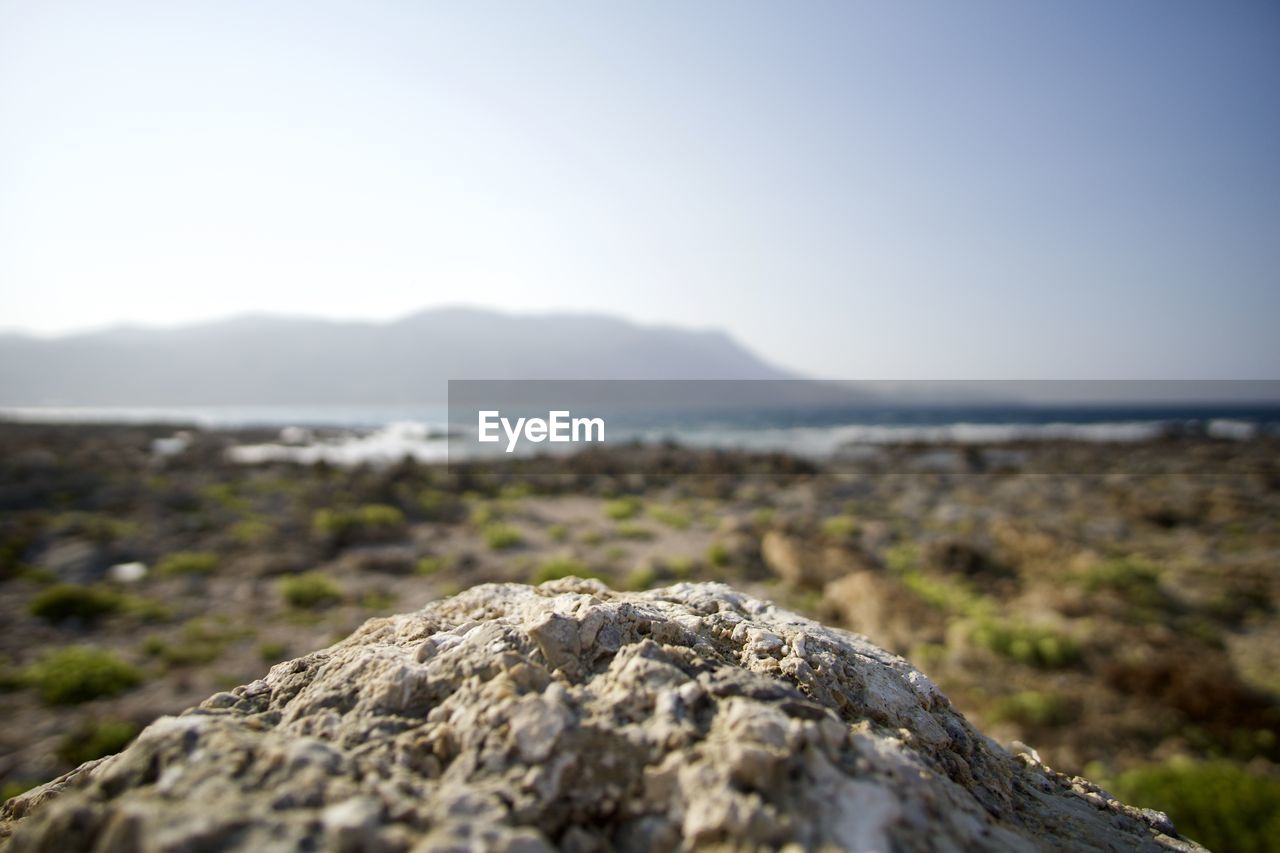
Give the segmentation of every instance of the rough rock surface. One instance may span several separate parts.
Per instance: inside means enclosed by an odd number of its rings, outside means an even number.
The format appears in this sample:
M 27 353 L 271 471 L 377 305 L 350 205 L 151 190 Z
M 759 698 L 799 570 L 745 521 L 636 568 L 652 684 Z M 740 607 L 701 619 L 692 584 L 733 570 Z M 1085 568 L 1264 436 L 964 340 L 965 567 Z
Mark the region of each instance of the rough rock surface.
M 350 637 L 330 648 L 275 666 L 263 680 L 214 696 L 182 716 L 158 719 L 128 748 L 10 801 L 0 811 L 0 831 L 11 850 L 436 850 L 664 850 L 716 845 L 742 849 L 798 844 L 808 849 L 1189 849 L 1162 815 L 1126 807 L 1085 781 L 1057 775 L 1031 757 L 1011 755 L 972 728 L 923 674 L 859 636 L 823 626 L 721 585 L 687 584 L 641 593 L 616 593 L 593 581 L 570 579 L 537 586 L 485 585 L 409 614 L 370 621 Z

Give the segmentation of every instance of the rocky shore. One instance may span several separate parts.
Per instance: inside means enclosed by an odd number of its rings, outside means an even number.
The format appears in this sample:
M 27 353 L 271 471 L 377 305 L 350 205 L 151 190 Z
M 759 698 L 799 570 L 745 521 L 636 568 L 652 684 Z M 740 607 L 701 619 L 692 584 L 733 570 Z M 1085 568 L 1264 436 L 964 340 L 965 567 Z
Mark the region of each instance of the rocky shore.
M 1232 442 L 1194 435 L 1128 445 L 1070 442 L 972 447 L 890 446 L 826 463 L 780 454 L 728 453 L 659 446 L 584 453 L 530 470 L 525 463 L 449 467 L 407 460 L 381 466 L 236 462 L 233 449 L 282 438 L 277 431 L 204 430 L 174 426 L 0 424 L 0 700 L 0 802 L 123 748 L 149 724 L 258 678 L 267 667 L 346 638 L 371 617 L 410 613 L 486 582 L 536 584 L 568 576 L 595 577 L 614 589 L 639 592 L 685 582 L 719 582 L 822 623 L 858 632 L 927 674 L 966 719 L 1008 750 L 1021 741 L 1057 770 L 1097 781 L 1125 801 L 1167 812 L 1183 834 L 1214 849 L 1269 850 L 1280 835 L 1280 527 L 1280 451 L 1274 438 Z
M 570 578 L 541 585 L 483 585 L 410 613 L 371 620 L 348 638 L 326 649 L 275 665 L 263 679 L 214 695 L 186 714 L 156 720 L 126 749 L 7 802 L 0 816 L 10 850 L 329 850 L 394 851 L 456 849 L 525 851 L 804 847 L 855 850 L 1200 849 L 1180 839 L 1166 815 L 1121 804 L 1092 783 L 1054 773 L 1028 752 L 1012 755 L 973 728 L 924 674 L 858 635 L 832 629 L 720 584 L 684 584 L 638 593 L 615 593 L 599 582 Z

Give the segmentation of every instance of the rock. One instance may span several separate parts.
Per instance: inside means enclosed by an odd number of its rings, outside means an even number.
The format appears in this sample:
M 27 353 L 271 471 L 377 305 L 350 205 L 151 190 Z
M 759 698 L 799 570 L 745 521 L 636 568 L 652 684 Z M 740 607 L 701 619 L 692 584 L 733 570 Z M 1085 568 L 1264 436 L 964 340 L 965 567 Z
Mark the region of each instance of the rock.
M 105 548 L 87 540 L 72 539 L 53 544 L 46 549 L 37 562 L 40 567 L 46 569 L 60 581 L 65 583 L 88 584 L 101 580 L 111 565 L 111 561 Z
M 872 568 L 872 562 L 859 548 L 834 543 L 821 547 L 809 544 L 799 537 L 775 530 L 767 532 L 761 542 L 761 552 L 765 566 L 776 576 L 793 587 L 820 590 L 825 585 L 851 572 Z
M 115 583 L 129 584 L 138 582 L 144 579 L 149 571 L 144 563 L 136 562 L 118 563 L 111 566 L 107 573 L 107 578 Z
M 942 612 L 923 601 L 897 578 L 886 572 L 854 571 L 824 587 L 822 603 L 827 614 L 836 616 L 839 623 L 870 638 L 875 642 L 899 653 L 906 653 L 915 645 L 922 643 L 940 643 L 945 637 L 947 621 Z
M 1177 839 L 1165 816 L 1124 806 L 1090 783 L 1051 772 L 1029 751 L 1015 757 L 975 730 L 921 672 L 856 635 L 825 627 L 719 584 L 686 584 L 640 593 L 614 593 L 598 582 L 569 578 L 539 586 L 483 585 L 410 614 L 371 620 L 343 642 L 273 668 L 264 679 L 215 696 L 193 711 L 155 721 L 126 749 L 7 802 L 0 811 L 0 845 L 10 850 L 315 850 L 408 851 L 475 849 L 518 851 L 690 849 L 697 846 L 886 849 L 1196 849 Z

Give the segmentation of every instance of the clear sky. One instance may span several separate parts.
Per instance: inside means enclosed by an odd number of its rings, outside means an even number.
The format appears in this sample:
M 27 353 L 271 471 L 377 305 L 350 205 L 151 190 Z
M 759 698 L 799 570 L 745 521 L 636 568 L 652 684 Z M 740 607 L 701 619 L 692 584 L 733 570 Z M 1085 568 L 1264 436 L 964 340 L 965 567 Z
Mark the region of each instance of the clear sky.
M 847 378 L 1278 377 L 1280 366 L 1280 3 L 1165 0 L 1069 2 L 608 3 L 48 2 L 0 0 L 0 326 L 56 333 L 128 321 L 163 324 L 263 311 L 379 319 L 435 305 L 464 303 L 518 311 L 593 310 L 650 322 L 725 329 L 768 359 L 819 375 Z

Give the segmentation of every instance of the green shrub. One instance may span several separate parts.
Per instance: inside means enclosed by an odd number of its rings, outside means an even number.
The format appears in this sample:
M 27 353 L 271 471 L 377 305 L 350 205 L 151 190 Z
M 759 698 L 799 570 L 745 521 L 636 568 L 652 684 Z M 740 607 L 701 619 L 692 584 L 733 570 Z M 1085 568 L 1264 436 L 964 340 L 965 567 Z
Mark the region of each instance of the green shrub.
M 693 575 L 697 567 L 697 563 L 693 558 L 686 556 L 675 556 L 667 558 L 665 562 L 665 566 L 668 572 L 676 578 L 681 579 L 687 578 Z
M 30 614 L 49 622 L 56 623 L 75 618 L 87 622 L 93 622 L 104 616 L 119 612 L 125 605 L 123 596 L 107 588 L 69 584 L 59 584 L 44 590 L 33 598 L 28 607 Z
M 273 532 L 270 524 L 264 520 L 257 518 L 248 518 L 235 523 L 230 530 L 231 535 L 239 543 L 243 545 L 253 545 L 266 539 Z
M 824 537 L 836 540 L 847 539 L 855 535 L 859 530 L 859 525 L 856 519 L 847 515 L 838 515 L 824 519 L 821 526 L 821 530 Z
M 648 565 L 644 565 L 636 568 L 629 573 L 622 584 L 624 588 L 630 590 L 644 590 L 652 587 L 658 582 L 658 575 L 654 568 Z
M 468 523 L 478 527 L 483 527 L 499 520 L 502 516 L 501 508 L 493 502 L 481 501 L 474 504 L 471 508 L 468 515 Z
M 29 780 L 21 780 L 9 781 L 0 786 L 0 805 L 9 799 L 16 797 L 38 786 L 42 782 L 27 779 Z
M 1171 602 L 1160 586 L 1160 573 L 1156 566 L 1140 558 L 1130 557 L 1105 560 L 1074 576 L 1074 581 L 1087 592 L 1110 591 L 1140 610 L 1148 613 L 1167 609 Z
M 238 494 L 236 483 L 217 483 L 205 487 L 200 490 L 202 497 L 209 502 L 220 508 L 234 512 L 243 512 L 249 509 L 249 501 Z
M 693 520 L 691 514 L 675 506 L 659 504 L 648 507 L 647 514 L 660 523 L 678 530 L 685 530 L 692 526 Z
M 142 672 L 110 652 L 86 646 L 69 646 L 48 652 L 35 664 L 27 669 L 26 680 L 38 689 L 43 700 L 49 704 L 73 704 L 121 694 L 142 682 Z
M 53 518 L 51 525 L 52 530 L 61 536 L 66 536 L 89 539 L 100 544 L 108 544 L 137 535 L 140 526 L 135 522 L 122 520 L 98 513 L 86 512 L 69 512 Z
M 1020 724 L 1045 727 L 1061 725 L 1072 721 L 1072 712 L 1070 706 L 1057 694 L 1049 692 L 1033 690 L 1026 690 L 998 699 L 992 710 L 991 718 L 996 721 L 1012 721 Z
M 490 522 L 484 526 L 482 533 L 484 539 L 489 548 L 496 550 L 505 550 L 519 546 L 523 541 L 523 537 L 518 529 L 510 525 L 499 522 Z
M 120 751 L 139 733 L 139 726 L 131 721 L 114 719 L 88 722 L 63 738 L 57 750 L 57 757 L 67 764 L 76 766 Z
M 964 615 L 979 619 L 987 618 L 995 612 L 995 605 L 993 601 L 973 591 L 969 585 L 956 578 L 938 578 L 910 568 L 900 575 L 903 585 L 924 602 L 948 613 Z
M 1046 628 L 990 618 L 976 621 L 970 628 L 969 637 L 976 645 L 1021 663 L 1041 669 L 1057 669 L 1069 666 L 1077 662 L 1080 656 L 1078 645 L 1069 637 Z
M 640 524 L 633 522 L 621 522 L 616 525 L 615 534 L 624 539 L 635 540 L 648 540 L 654 538 L 654 534 L 652 530 Z
M 530 483 L 524 482 L 519 482 L 512 484 L 506 485 L 500 488 L 498 494 L 499 499 L 509 501 L 517 501 L 529 497 L 535 493 Z
M 1134 768 L 1123 773 L 1107 787 L 1124 802 L 1167 812 L 1180 833 L 1213 850 L 1227 850 L 1244 852 L 1273 850 L 1280 833 L 1280 778 L 1253 773 L 1229 761 L 1194 762 L 1182 760 L 1167 764 Z
M 423 556 L 416 562 L 414 570 L 416 574 L 424 576 L 434 575 L 446 567 L 446 561 L 443 557 L 435 556 Z
M 154 635 L 144 640 L 143 649 L 148 655 L 158 658 L 171 667 L 178 667 L 209 663 L 219 658 L 229 644 L 253 632 L 242 629 L 237 629 L 227 624 L 204 618 L 195 618 L 184 624 L 177 638 L 172 643 Z
M 26 682 L 21 671 L 13 667 L 9 658 L 4 655 L 0 655 L 0 693 L 12 691 L 26 686 Z
M 725 567 L 731 562 L 731 555 L 727 547 L 723 543 L 715 542 L 709 546 L 707 554 L 707 560 L 711 565 L 719 567 Z
M 342 589 L 333 581 L 318 572 L 308 572 L 300 575 L 285 578 L 280 581 L 280 591 L 286 602 L 292 607 L 309 610 L 324 608 L 340 602 L 343 597 Z
M 557 543 L 567 541 L 569 534 L 569 530 L 564 524 L 554 524 L 547 528 L 547 535 L 552 541 Z
M 605 515 L 615 521 L 622 521 L 634 518 L 642 511 L 642 503 L 634 497 L 625 497 L 605 502 L 603 509 Z
M 360 599 L 360 603 L 361 607 L 371 610 L 386 610 L 391 608 L 397 599 L 394 593 L 384 590 L 372 590 L 364 593 Z
M 584 578 L 596 577 L 584 562 L 570 557 L 557 557 L 544 562 L 536 571 L 532 578 L 532 583 L 539 584 L 552 580 L 573 576 Z
M 459 516 L 461 505 L 455 496 L 439 489 L 427 488 L 420 493 L 418 502 L 421 510 L 427 519 L 434 521 L 442 521 L 455 519 Z
M 265 663 L 269 664 L 281 661 L 285 656 L 287 652 L 287 647 L 285 643 L 276 641 L 268 641 L 260 644 L 258 648 L 258 653 L 261 660 Z
M 885 564 L 892 571 L 896 573 L 904 573 L 918 568 L 920 561 L 919 549 L 910 544 L 905 543 L 889 547 L 885 553 Z
M 169 554 L 160 560 L 156 567 L 156 573 L 161 576 L 200 575 L 211 575 L 218 567 L 218 556 L 208 552 L 192 552 L 188 551 Z
M 347 544 L 359 541 L 382 541 L 398 538 L 404 532 L 405 516 L 401 510 L 393 506 L 381 504 L 367 504 L 354 509 L 321 509 L 314 514 L 312 525 L 316 535 L 331 538 L 339 544 Z

